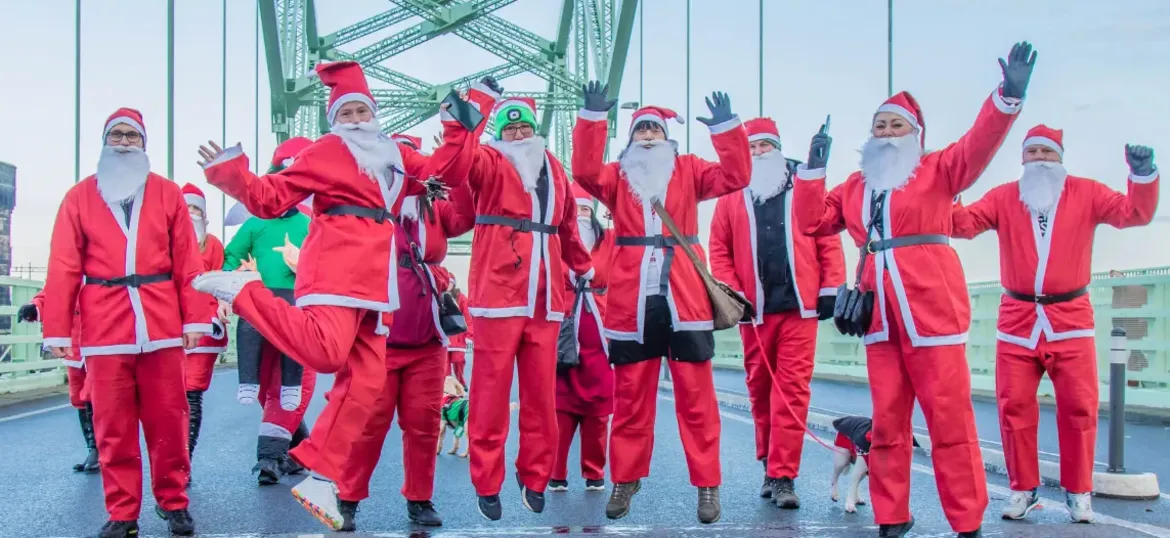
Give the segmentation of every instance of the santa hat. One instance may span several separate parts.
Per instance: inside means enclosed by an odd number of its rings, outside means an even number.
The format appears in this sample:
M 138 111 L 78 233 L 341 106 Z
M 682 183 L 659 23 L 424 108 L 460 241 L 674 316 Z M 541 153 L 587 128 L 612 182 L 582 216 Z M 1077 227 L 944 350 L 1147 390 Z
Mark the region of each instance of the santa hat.
M 122 107 L 115 111 L 107 120 L 103 133 L 103 140 L 107 137 L 110 132 L 116 125 L 123 124 L 129 125 L 135 129 L 141 134 L 144 148 L 146 141 L 146 133 L 142 114 L 138 110 L 126 107 Z
M 185 202 L 188 206 L 195 206 L 204 214 L 204 218 L 206 218 L 206 198 L 202 190 L 190 183 L 187 183 L 180 189 Z
M 669 129 L 667 121 L 672 119 L 681 125 L 686 121 L 674 111 L 668 108 L 652 106 L 647 106 L 636 111 L 633 116 L 631 123 L 629 135 L 632 137 L 638 124 L 644 122 L 651 122 L 660 126 L 663 130 L 667 138 L 669 138 Z
M 279 144 L 275 150 L 272 159 L 271 166 L 275 169 L 280 169 L 287 168 L 301 151 L 313 144 L 311 139 L 304 137 L 293 137 Z
M 402 133 L 398 133 L 391 136 L 390 138 L 397 143 L 409 145 L 416 150 L 422 150 L 422 138 Z
M 750 142 L 761 141 L 765 141 L 770 143 L 778 149 L 781 149 L 781 141 L 776 123 L 771 118 L 765 117 L 748 120 L 744 125 Z
M 366 104 L 371 110 L 376 112 L 377 108 L 362 68 L 356 61 L 339 61 L 337 62 L 324 62 L 316 64 L 315 73 L 330 90 L 327 107 L 327 118 L 330 124 L 333 124 L 339 109 L 345 104 L 351 102 L 361 102 Z
M 577 205 L 582 206 L 587 206 L 592 208 L 594 204 L 594 198 L 577 182 L 573 182 L 571 188 Z
M 527 97 L 509 97 L 501 102 L 495 107 L 494 118 L 494 125 L 497 139 L 502 137 L 503 128 L 514 123 L 527 123 L 535 129 L 536 125 L 536 103 L 534 99 Z
M 1023 143 L 1024 150 L 1029 146 L 1036 145 L 1044 146 L 1054 150 L 1063 159 L 1063 131 L 1058 129 L 1054 129 L 1042 124 L 1040 124 L 1029 130 Z
M 920 106 L 909 92 L 902 91 L 886 100 L 877 110 L 875 114 L 883 112 L 889 112 L 894 113 L 900 116 L 910 123 L 913 128 L 919 130 L 922 147 L 925 147 L 924 143 L 925 139 L 925 127 L 924 118 Z

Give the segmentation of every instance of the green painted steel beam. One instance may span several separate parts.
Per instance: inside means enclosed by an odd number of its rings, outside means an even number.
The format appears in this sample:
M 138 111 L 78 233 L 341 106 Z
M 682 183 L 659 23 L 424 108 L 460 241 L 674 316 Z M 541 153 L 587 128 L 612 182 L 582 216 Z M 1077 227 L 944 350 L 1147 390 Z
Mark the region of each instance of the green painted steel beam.
M 569 46 L 574 17 L 575 0 L 563 0 L 559 21 L 556 41 L 553 46 L 553 61 L 557 63 L 557 68 L 565 69 L 565 56 Z M 550 107 L 546 107 L 541 110 L 542 115 L 539 127 L 540 136 L 547 138 L 552 126 L 555 111 Z M 558 89 L 556 82 L 548 81 L 548 93 L 553 94 Z M 571 92 L 573 88 L 565 88 Z
M 322 37 L 320 43 L 323 49 L 332 49 L 363 38 L 405 21 L 414 15 L 408 11 L 403 9 L 396 9 L 381 13 Z
M 263 39 L 271 98 L 271 121 L 272 131 L 276 134 L 278 142 L 287 140 L 292 127 L 292 117 L 295 112 L 295 107 L 290 110 L 288 106 L 288 98 L 285 92 L 284 65 L 282 57 L 281 39 L 276 12 L 276 0 L 258 0 L 261 28 Z

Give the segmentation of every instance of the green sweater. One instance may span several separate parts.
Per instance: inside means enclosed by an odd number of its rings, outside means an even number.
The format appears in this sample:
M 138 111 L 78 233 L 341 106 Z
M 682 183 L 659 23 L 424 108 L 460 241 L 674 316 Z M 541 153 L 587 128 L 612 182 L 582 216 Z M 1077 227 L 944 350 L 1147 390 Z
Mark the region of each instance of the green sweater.
M 223 269 L 227 271 L 237 270 L 242 260 L 246 260 L 249 254 L 255 259 L 258 270 L 266 287 L 274 289 L 293 289 L 296 275 L 289 268 L 284 261 L 281 253 L 272 249 L 284 246 L 286 233 L 292 245 L 301 246 L 308 232 L 310 218 L 299 211 L 292 216 L 275 219 L 262 219 L 252 216 L 243 224 L 225 248 L 225 260 Z

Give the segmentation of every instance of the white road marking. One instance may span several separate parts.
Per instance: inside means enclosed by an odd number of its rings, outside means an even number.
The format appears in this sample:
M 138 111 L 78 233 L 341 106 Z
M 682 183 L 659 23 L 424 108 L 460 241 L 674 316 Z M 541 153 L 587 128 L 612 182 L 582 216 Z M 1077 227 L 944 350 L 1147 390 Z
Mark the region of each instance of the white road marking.
M 64 404 L 55 406 L 39 409 L 6 417 L 0 418 L 0 423 L 38 415 L 57 410 L 68 408 L 72 408 L 72 404 Z

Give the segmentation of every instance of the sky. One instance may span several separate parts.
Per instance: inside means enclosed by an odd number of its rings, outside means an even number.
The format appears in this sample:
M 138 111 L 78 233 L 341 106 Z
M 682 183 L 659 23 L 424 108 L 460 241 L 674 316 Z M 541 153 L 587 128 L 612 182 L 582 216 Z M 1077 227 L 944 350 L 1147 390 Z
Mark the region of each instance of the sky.
M 928 148 L 942 148 L 968 130 L 982 102 L 1001 80 L 997 58 L 1006 56 L 1015 41 L 1030 40 L 1039 56 L 1022 114 L 989 169 L 963 197 L 969 204 L 994 186 L 1018 178 L 1021 144 L 1027 129 L 1039 123 L 1064 129 L 1065 163 L 1071 174 L 1097 179 L 1118 190 L 1126 187 L 1125 143 L 1154 146 L 1156 161 L 1170 164 L 1170 4 L 1162 0 L 984 0 L 977 2 L 894 0 L 893 79 L 894 90 L 911 90 L 923 108 Z M 642 0 L 645 36 L 635 26 L 620 99 L 672 107 L 690 121 L 672 128 L 672 137 L 701 157 L 715 158 L 707 130 L 692 118 L 707 114 L 704 97 L 717 90 L 727 92 L 742 120 L 764 114 L 778 121 L 785 155 L 806 160 L 808 142 L 828 113 L 833 116 L 829 184 L 841 183 L 854 169 L 874 111 L 887 95 L 886 1 L 878 0 L 766 0 L 764 4 L 762 48 L 758 0 L 691 0 L 689 99 L 685 0 Z M 56 208 L 74 181 L 74 0 L 41 0 L 37 2 L 0 2 L 0 42 L 11 52 L 0 95 L 0 160 L 18 166 L 17 204 L 12 221 L 13 266 L 44 267 Z M 270 132 L 267 75 L 263 70 L 256 85 L 256 3 L 249 0 L 227 1 L 226 64 L 222 60 L 222 3 L 205 0 L 176 0 L 174 181 L 202 186 L 209 196 L 210 231 L 219 235 L 223 204 L 220 193 L 207 185 L 197 164 L 197 145 L 209 140 L 241 142 L 251 159 L 267 162 L 276 144 Z M 85 1 L 81 16 L 81 176 L 94 172 L 105 118 L 121 105 L 143 111 L 153 171 L 167 173 L 166 4 L 163 0 Z M 501 60 L 449 34 L 388 60 L 384 65 L 430 82 L 441 82 L 498 64 Z M 1170 265 L 1170 250 L 1165 247 L 1170 220 L 1157 220 L 1148 227 L 1121 231 L 1101 226 L 1094 246 L 1094 271 Z M 325 35 L 393 6 L 386 0 L 317 0 L 318 26 Z M 560 1 L 519 0 L 495 13 L 548 39 L 555 39 Z M 998 278 L 998 239 L 989 233 L 973 241 L 955 241 L 970 281 Z M 500 81 L 507 90 L 544 90 L 543 80 L 527 74 Z M 435 118 L 409 131 L 428 140 L 440 129 Z M 713 201 L 700 206 L 701 235 L 706 242 Z M 397 27 L 342 47 L 350 52 L 391 34 Z M 448 260 L 457 274 L 466 275 L 467 257 Z M 850 271 L 857 254 L 847 239 L 846 250 Z M 617 129 L 627 130 L 630 111 L 622 111 Z

